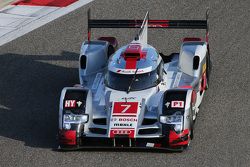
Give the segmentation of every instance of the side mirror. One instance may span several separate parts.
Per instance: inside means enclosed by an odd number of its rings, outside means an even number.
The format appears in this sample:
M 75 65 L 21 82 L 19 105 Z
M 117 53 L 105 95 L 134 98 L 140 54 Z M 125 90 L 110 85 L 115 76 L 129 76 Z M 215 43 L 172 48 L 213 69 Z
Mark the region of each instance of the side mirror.
M 81 69 L 85 69 L 84 70 L 86 69 L 87 57 L 84 55 L 83 54 L 80 58 L 80 65 Z
M 194 56 L 193 61 L 193 70 L 197 70 L 199 67 L 200 61 L 200 57 L 198 56 Z

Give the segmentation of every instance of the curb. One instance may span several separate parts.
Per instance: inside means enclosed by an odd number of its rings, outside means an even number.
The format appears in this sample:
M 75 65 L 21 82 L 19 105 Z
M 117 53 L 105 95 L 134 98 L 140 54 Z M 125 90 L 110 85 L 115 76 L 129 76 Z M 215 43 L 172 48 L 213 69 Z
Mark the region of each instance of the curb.
M 93 1 L 94 0 L 79 0 L 65 7 L 44 6 L 16 5 L 9 5 L 0 10 L 0 46 L 1 46 L 9 42 L 30 32 L 54 20 L 75 10 Z

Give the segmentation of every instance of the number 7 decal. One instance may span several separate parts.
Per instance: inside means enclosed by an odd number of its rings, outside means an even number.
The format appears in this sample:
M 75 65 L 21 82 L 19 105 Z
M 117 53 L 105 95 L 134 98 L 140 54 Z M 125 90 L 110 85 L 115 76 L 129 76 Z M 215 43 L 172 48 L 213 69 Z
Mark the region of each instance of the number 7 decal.
M 113 110 L 113 114 L 137 114 L 138 106 L 138 102 L 114 102 Z
M 124 110 L 120 113 L 124 113 L 132 106 L 128 104 L 129 105 L 121 105 L 123 108 L 125 106 Z

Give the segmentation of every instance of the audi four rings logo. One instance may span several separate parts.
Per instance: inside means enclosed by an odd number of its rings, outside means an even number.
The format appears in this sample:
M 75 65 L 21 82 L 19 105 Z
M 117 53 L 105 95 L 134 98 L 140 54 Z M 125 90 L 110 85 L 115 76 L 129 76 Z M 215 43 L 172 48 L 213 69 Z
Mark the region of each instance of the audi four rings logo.
M 132 133 L 132 130 L 113 130 L 112 133 L 115 134 L 124 134 L 128 135 Z

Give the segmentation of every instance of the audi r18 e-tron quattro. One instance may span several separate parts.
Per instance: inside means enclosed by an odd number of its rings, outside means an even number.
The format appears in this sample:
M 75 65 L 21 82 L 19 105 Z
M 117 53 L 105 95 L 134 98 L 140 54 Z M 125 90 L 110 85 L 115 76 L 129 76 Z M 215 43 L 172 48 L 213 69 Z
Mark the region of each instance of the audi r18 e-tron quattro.
M 61 92 L 59 112 L 59 148 L 64 149 L 74 149 L 94 147 L 128 148 L 154 148 L 161 149 L 182 150 L 188 147 L 193 136 L 193 129 L 195 120 L 202 100 L 208 86 L 210 67 L 210 58 L 208 40 L 208 31 L 207 18 L 204 20 L 149 20 L 148 12 L 143 20 L 104 20 L 90 19 L 90 10 L 88 13 L 88 40 L 82 43 L 79 60 L 79 76 L 80 84 L 70 87 L 65 87 Z M 204 42 L 201 38 L 184 38 L 179 53 L 175 53 L 168 56 L 158 53 L 157 49 L 147 43 L 147 36 L 148 28 L 161 28 L 165 29 L 169 28 L 186 29 L 206 29 L 206 34 Z M 118 49 L 118 43 L 115 37 L 101 37 L 97 40 L 91 40 L 91 28 L 138 28 L 139 31 L 133 41 Z

